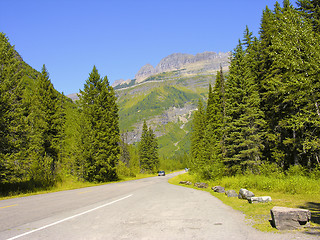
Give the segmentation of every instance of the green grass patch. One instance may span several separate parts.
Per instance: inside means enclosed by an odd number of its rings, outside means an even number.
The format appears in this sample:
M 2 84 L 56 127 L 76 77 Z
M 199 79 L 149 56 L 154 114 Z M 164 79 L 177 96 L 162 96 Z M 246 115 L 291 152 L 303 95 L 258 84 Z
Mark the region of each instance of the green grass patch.
M 169 183 L 179 185 L 179 181 L 204 182 L 208 183 L 209 188 L 204 190 L 221 200 L 225 204 L 230 206 L 234 209 L 240 211 L 245 214 L 252 226 L 261 231 L 271 231 L 276 232 L 277 230 L 271 226 L 270 222 L 271 218 L 270 211 L 274 206 L 278 206 L 296 208 L 301 208 L 310 210 L 312 215 L 311 224 L 312 228 L 320 229 L 320 193 L 319 189 L 320 181 L 315 179 L 311 179 L 307 177 L 297 176 L 279 178 L 275 178 L 263 176 L 248 176 L 226 177 L 216 181 L 205 181 L 196 176 L 185 173 L 169 180 Z M 245 200 L 241 200 L 237 198 L 228 198 L 225 194 L 212 192 L 211 187 L 219 185 L 223 186 L 227 191 L 232 189 L 239 193 L 240 188 L 245 188 L 253 192 L 257 196 L 271 196 L 272 200 L 270 203 L 252 204 Z M 183 186 L 195 188 L 196 187 L 184 185 Z
M 112 183 L 119 182 L 134 180 L 156 176 L 158 174 L 137 174 L 136 177 L 129 177 L 119 176 L 119 179 L 117 181 L 102 183 L 83 182 L 72 176 L 67 176 L 62 180 L 51 185 L 45 186 L 41 185 L 37 186 L 28 182 L 29 183 L 17 183 L 11 186 L 5 186 L 3 183 L 0 187 L 0 189 L 12 188 L 12 190 L 0 191 L 0 200 L 8 199 L 13 198 L 20 197 L 24 197 L 34 195 L 42 194 L 61 191 L 90 187 L 108 184 Z

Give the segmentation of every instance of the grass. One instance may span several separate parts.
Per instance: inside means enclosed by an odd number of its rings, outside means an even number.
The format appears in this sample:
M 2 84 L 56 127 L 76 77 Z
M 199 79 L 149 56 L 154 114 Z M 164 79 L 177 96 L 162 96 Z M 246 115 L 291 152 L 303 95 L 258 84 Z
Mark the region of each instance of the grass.
M 279 231 L 272 227 L 270 223 L 271 217 L 270 210 L 275 206 L 279 206 L 295 208 L 301 208 L 310 210 L 312 215 L 311 224 L 311 228 L 320 231 L 320 193 L 319 188 L 320 184 L 319 180 L 309 179 L 306 177 L 291 177 L 280 180 L 278 178 L 264 177 L 261 179 L 257 179 L 262 176 L 256 176 L 227 177 L 217 181 L 206 181 L 200 180 L 197 176 L 186 173 L 178 176 L 169 180 L 169 183 L 179 185 L 179 181 L 203 182 L 207 182 L 210 188 L 204 189 L 227 205 L 231 206 L 233 209 L 243 212 L 253 227 L 261 231 L 275 232 Z M 228 198 L 225 194 L 212 192 L 211 187 L 218 185 L 223 186 L 227 190 L 235 189 L 238 192 L 241 188 L 245 188 L 253 192 L 257 196 L 271 196 L 272 200 L 270 203 L 252 204 L 245 200 L 241 200 L 237 198 Z M 256 181 L 260 181 L 262 186 L 268 182 L 268 188 L 262 189 Z M 280 183 L 280 186 L 271 187 L 274 185 Z M 195 188 L 196 187 L 184 185 L 183 186 Z M 252 185 L 257 187 L 251 187 Z
M 0 190 L 0 200 L 8 199 L 12 198 L 23 197 L 34 195 L 42 194 L 61 191 L 90 187 L 119 182 L 134 180 L 156 176 L 156 174 L 137 174 L 136 177 L 129 177 L 119 176 L 119 180 L 111 182 L 103 183 L 82 182 L 77 180 L 75 177 L 70 176 L 64 177 L 63 180 L 56 183 L 52 186 L 31 187 L 29 183 L 25 184 L 25 186 L 20 186 L 24 183 L 14 188 L 19 190 L 17 190 L 6 192 Z

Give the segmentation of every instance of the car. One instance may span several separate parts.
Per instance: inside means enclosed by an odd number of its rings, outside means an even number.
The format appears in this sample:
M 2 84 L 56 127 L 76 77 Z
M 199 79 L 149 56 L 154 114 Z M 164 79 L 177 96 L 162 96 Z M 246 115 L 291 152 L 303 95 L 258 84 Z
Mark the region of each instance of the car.
M 165 171 L 159 171 L 158 174 L 158 176 L 165 176 Z

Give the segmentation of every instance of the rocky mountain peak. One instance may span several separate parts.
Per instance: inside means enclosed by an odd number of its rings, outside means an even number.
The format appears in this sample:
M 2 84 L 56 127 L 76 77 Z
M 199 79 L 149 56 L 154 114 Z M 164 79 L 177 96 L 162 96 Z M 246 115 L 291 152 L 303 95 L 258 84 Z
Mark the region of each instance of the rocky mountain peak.
M 185 73 L 189 73 L 193 74 L 200 73 L 204 71 L 210 71 L 212 72 L 218 70 L 220 66 L 225 67 L 229 66 L 229 59 L 230 53 L 218 53 L 212 52 L 206 51 L 208 52 L 199 53 L 195 55 L 182 53 L 174 53 L 162 59 L 156 67 L 153 67 L 151 64 L 147 64 L 142 67 L 135 76 L 136 84 L 142 82 L 149 77 L 160 73 L 184 69 Z
M 139 70 L 135 76 L 136 82 L 138 82 L 138 83 L 142 81 L 148 77 L 156 73 L 156 71 L 154 67 L 151 64 L 147 64 L 145 65 Z

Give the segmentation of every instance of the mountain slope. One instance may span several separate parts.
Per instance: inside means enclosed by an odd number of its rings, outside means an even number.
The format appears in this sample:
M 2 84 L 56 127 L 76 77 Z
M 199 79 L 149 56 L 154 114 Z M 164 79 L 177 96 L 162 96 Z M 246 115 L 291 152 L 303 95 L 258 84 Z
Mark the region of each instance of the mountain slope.
M 228 69 L 230 53 L 220 53 L 206 52 L 194 55 L 176 53 L 164 58 L 160 62 L 155 68 L 149 64 L 142 67 L 136 75 L 136 79 L 118 81 L 113 85 L 118 99 L 120 122 L 120 128 L 123 133 L 126 132 L 126 138 L 129 144 L 134 144 L 140 141 L 143 121 L 146 119 L 148 126 L 151 126 L 158 138 L 160 156 L 168 157 L 178 154 L 188 152 L 190 148 L 190 138 L 192 114 L 196 110 L 199 99 L 206 100 L 209 83 L 214 84 L 216 72 L 220 69 L 220 65 L 226 72 Z

